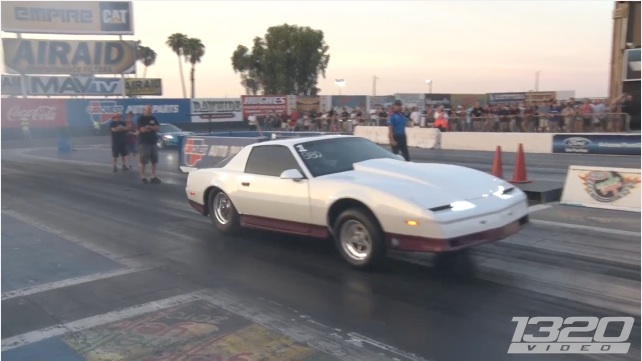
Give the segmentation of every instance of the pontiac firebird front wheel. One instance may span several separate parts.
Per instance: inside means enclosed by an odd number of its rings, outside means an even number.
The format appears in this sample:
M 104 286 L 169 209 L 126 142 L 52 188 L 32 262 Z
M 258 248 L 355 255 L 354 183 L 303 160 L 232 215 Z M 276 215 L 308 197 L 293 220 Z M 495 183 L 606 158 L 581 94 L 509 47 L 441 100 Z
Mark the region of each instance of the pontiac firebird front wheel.
M 350 264 L 355 267 L 363 269 L 375 267 L 382 262 L 386 254 L 386 248 L 383 234 L 375 218 L 366 210 L 357 208 L 347 210 L 340 214 L 335 223 L 333 228 L 336 245 L 343 258 Z
M 226 193 L 222 191 L 211 191 L 208 198 L 209 214 L 211 219 L 216 229 L 223 234 L 232 236 L 237 234 L 240 230 L 240 217 L 234 205 Z

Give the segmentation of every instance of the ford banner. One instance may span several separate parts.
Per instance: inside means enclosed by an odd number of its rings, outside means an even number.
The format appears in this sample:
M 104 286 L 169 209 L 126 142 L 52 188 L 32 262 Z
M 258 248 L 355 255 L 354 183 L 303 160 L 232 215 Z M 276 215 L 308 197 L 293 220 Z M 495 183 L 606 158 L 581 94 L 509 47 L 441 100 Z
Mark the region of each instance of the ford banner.
M 641 138 L 640 134 L 555 134 L 553 137 L 553 153 L 582 154 L 622 155 L 640 155 L 641 149 Z

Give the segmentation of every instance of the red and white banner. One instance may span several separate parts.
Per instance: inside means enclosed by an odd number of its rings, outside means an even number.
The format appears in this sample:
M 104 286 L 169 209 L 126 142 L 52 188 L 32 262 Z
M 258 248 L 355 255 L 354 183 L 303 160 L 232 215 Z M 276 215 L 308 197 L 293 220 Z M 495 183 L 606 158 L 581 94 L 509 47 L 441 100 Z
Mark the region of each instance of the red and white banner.
M 24 126 L 28 126 L 31 128 L 44 128 L 65 127 L 68 125 L 67 102 L 63 99 L 32 99 L 6 98 L 1 100 L 1 128 L 18 128 Z
M 246 120 L 249 115 L 263 115 L 275 112 L 278 114 L 285 112 L 289 113 L 290 106 L 288 103 L 288 96 L 242 96 L 242 104 L 243 118 Z M 291 106 L 296 108 L 296 103 Z

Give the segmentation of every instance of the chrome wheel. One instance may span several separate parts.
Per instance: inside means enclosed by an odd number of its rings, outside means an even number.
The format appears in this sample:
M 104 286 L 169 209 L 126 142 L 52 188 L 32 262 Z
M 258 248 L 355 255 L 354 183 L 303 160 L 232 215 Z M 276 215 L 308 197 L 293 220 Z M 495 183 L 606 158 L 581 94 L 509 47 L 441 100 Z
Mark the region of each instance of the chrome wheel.
M 217 222 L 223 225 L 227 224 L 230 220 L 231 212 L 231 203 L 227 195 L 222 192 L 220 192 L 215 195 L 213 203 L 214 214 Z
M 372 240 L 369 232 L 363 224 L 355 220 L 348 220 L 341 226 L 340 235 L 339 234 L 341 245 L 345 253 L 352 259 L 361 261 L 367 258 L 370 254 L 372 250 Z

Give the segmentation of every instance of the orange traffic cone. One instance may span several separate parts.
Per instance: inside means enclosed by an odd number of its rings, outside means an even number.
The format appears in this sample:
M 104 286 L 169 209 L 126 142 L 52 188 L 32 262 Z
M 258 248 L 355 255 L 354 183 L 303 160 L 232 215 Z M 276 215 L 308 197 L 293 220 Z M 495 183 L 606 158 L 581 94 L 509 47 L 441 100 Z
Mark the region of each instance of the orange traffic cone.
M 501 146 L 497 146 L 493 162 L 491 174 L 496 177 L 500 179 L 503 179 L 503 166 L 502 157 Z
M 531 181 L 527 179 L 527 174 L 525 162 L 525 158 L 523 148 L 523 144 L 520 143 L 518 149 L 515 165 L 513 179 L 509 182 L 514 183 L 530 183 Z

